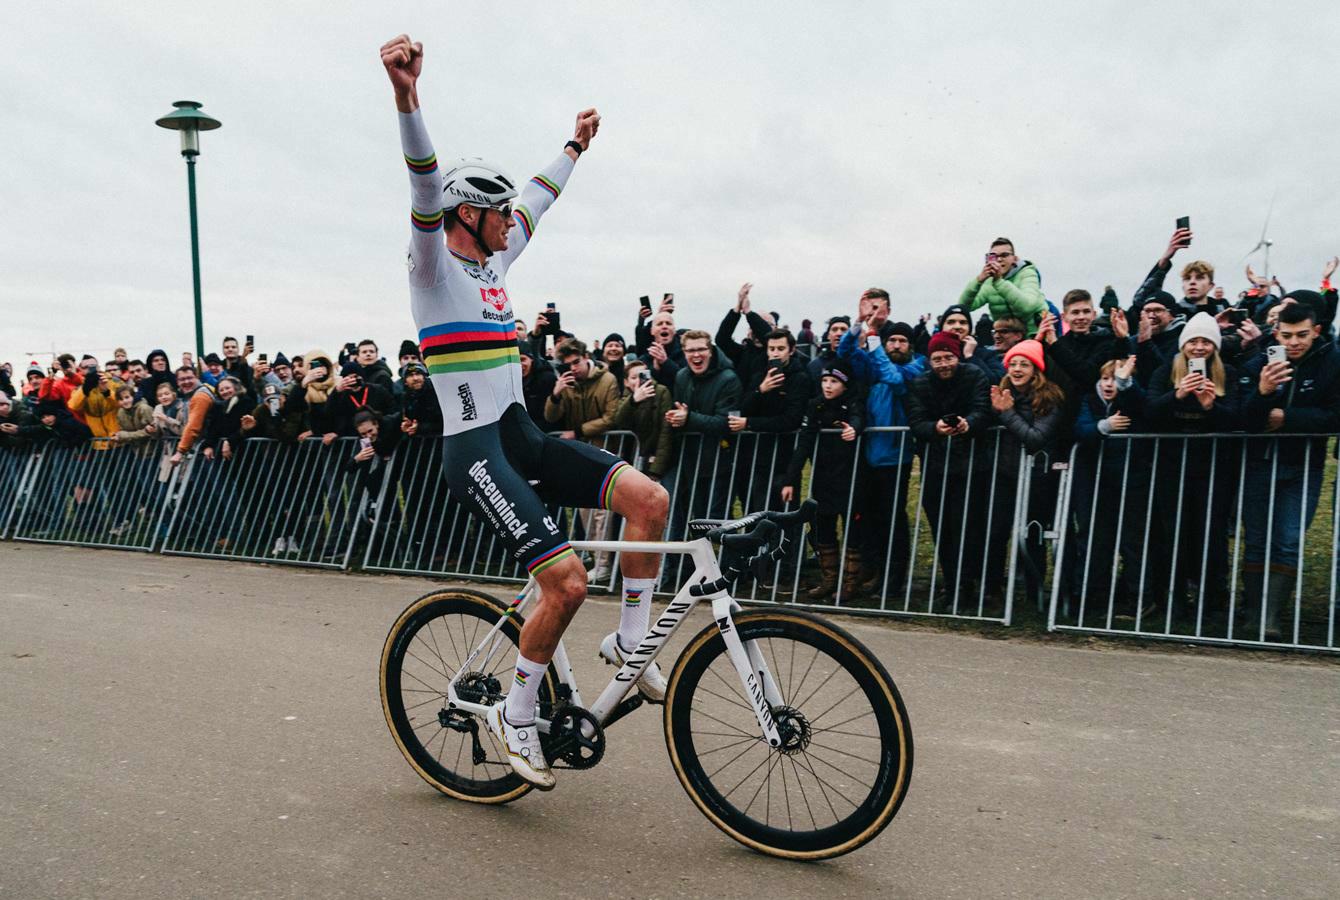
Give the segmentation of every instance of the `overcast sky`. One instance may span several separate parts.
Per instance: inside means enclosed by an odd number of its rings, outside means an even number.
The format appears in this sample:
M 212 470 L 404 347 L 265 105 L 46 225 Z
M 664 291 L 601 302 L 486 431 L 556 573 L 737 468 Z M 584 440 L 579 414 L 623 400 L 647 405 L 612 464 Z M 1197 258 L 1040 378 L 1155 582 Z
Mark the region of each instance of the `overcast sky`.
M 176 136 L 153 126 L 177 99 L 197 99 L 224 127 L 204 135 L 198 168 L 206 347 L 215 350 L 223 334 L 255 333 L 259 350 L 297 352 L 372 335 L 388 354 L 413 331 L 406 290 L 407 190 L 390 87 L 378 61 L 378 45 L 404 30 L 427 48 L 419 96 L 439 157 L 483 155 L 525 177 L 552 159 L 570 136 L 576 110 L 596 105 L 603 129 L 508 280 L 515 308 L 525 319 L 552 300 L 581 338 L 631 331 L 639 294 L 677 293 L 680 324 L 715 326 L 743 280 L 754 281 L 756 303 L 793 324 L 851 310 L 863 287 L 890 289 L 896 317 L 943 309 L 977 270 L 991 237 L 1004 233 L 1040 268 L 1047 296 L 1112 283 L 1125 302 L 1166 243 L 1177 215 L 1191 215 L 1197 241 L 1188 257 L 1210 259 L 1233 294 L 1242 287 L 1243 256 L 1257 241 L 1273 194 L 1272 265 L 1287 286 L 1315 286 L 1324 259 L 1338 252 L 1334 42 L 1340 23 L 1335 4 L 1012 3 L 984 6 L 944 3 L 422 3 L 340 4 L 238 0 L 224 4 L 5 4 L 0 13 L 0 206 L 0 359 L 25 364 L 28 350 L 179 352 L 193 345 L 186 181 Z

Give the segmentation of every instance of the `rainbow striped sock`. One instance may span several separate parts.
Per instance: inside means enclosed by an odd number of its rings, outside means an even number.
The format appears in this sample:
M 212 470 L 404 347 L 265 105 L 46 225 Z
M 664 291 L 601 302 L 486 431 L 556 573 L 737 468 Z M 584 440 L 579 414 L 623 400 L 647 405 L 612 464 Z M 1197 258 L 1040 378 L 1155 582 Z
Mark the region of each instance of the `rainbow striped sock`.
M 518 652 L 513 682 L 505 699 L 504 716 L 511 725 L 525 725 L 535 722 L 538 689 L 544 676 L 545 664 L 527 659 Z
M 630 652 L 636 648 L 648 631 L 653 590 L 656 582 L 656 578 L 638 579 L 624 577 L 624 601 L 622 605 L 618 635 L 618 644 L 626 651 Z

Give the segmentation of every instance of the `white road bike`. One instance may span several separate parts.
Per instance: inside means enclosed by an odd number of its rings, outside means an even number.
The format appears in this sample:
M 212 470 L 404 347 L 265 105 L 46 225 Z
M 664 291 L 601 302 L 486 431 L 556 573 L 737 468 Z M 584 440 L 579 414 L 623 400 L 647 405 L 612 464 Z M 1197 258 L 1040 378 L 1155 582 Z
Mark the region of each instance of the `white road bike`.
M 907 712 L 894 682 L 876 657 L 850 633 L 816 616 L 780 606 L 746 611 L 728 594 L 731 583 L 750 570 L 761 576 L 794 547 L 796 536 L 816 510 L 812 500 L 795 512 L 757 512 L 737 520 L 689 522 L 691 540 L 679 542 L 574 542 L 575 549 L 690 555 L 695 570 L 673 599 L 652 620 L 649 632 L 589 708 L 585 706 L 562 642 L 540 685 L 537 719 L 546 755 L 555 768 L 588 769 L 602 760 L 608 727 L 645 703 L 634 684 L 699 601 L 710 602 L 714 623 L 691 638 L 670 672 L 663 713 L 665 740 L 673 768 L 688 795 L 713 824 L 739 842 L 767 854 L 798 860 L 826 859 L 852 851 L 878 836 L 898 811 L 912 775 L 913 743 Z M 538 594 L 533 578 L 509 605 L 483 593 L 454 588 L 435 591 L 411 603 L 390 629 L 381 657 L 381 699 L 386 720 L 400 750 L 418 774 L 441 793 L 470 802 L 497 804 L 523 797 L 532 787 L 517 777 L 481 717 L 511 686 L 523 612 Z M 723 545 L 720 565 L 711 542 Z

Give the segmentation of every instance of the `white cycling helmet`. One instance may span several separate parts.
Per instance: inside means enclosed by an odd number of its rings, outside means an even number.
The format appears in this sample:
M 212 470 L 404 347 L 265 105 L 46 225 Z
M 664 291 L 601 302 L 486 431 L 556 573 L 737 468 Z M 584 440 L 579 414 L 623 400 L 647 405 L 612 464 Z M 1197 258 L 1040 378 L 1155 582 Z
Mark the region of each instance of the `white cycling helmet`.
M 494 207 L 517 197 L 519 192 L 513 179 L 497 167 L 479 158 L 459 159 L 444 174 L 443 209 L 449 211 L 462 204 L 483 207 Z

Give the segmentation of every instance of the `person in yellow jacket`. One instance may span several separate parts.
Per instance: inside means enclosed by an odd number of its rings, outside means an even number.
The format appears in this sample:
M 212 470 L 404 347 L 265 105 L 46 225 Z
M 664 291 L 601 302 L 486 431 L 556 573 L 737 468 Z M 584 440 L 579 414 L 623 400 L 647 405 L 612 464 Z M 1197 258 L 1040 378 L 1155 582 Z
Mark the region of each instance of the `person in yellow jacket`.
M 117 416 L 119 409 L 116 392 L 123 384 L 107 372 L 98 372 L 95 361 L 85 371 L 83 383 L 72 392 L 66 405 L 72 412 L 82 415 L 94 438 L 110 438 L 120 430 Z M 95 450 L 107 450 L 112 445 L 107 441 L 94 440 L 93 446 Z

